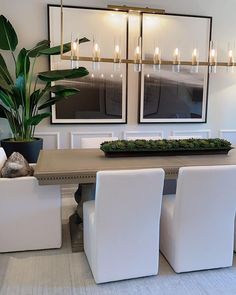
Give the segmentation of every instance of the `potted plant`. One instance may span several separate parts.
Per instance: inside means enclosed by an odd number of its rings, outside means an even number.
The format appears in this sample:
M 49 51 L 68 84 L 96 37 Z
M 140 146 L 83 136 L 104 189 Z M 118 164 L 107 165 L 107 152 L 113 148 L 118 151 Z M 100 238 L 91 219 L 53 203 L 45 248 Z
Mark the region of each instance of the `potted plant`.
M 216 138 L 206 139 L 200 139 L 191 138 L 187 139 L 171 140 L 166 139 L 156 140 L 123 140 L 111 141 L 102 143 L 100 149 L 104 152 L 106 156 L 110 157 L 139 156 L 165 156 L 187 155 L 220 154 L 227 154 L 232 148 L 231 143 L 223 139 Z
M 61 50 L 61 46 L 51 47 L 47 39 L 36 44 L 33 48 L 29 49 L 22 48 L 17 55 L 15 51 L 18 44 L 18 38 L 16 33 L 10 22 L 2 15 L 0 15 L 0 50 L 7 51 L 11 55 L 14 71 L 13 75 L 9 70 L 2 54 L 0 52 L 0 117 L 7 119 L 12 133 L 13 137 L 1 141 L 1 145 L 9 156 L 13 151 L 17 151 L 23 154 L 29 162 L 36 162 L 39 151 L 42 147 L 42 139 L 34 138 L 35 128 L 44 118 L 48 118 L 51 114 L 47 109 L 60 100 L 75 94 L 80 90 L 60 85 L 51 86 L 51 82 L 65 79 L 78 78 L 88 75 L 87 68 L 81 67 L 75 69 L 57 70 L 42 72 L 35 75 L 35 65 L 38 58 L 42 56 L 59 55 Z M 66 43 L 63 47 L 64 53 L 70 51 L 71 47 L 70 43 Z M 83 38 L 78 41 L 81 43 L 89 41 L 87 38 Z M 50 92 L 54 94 L 51 97 Z

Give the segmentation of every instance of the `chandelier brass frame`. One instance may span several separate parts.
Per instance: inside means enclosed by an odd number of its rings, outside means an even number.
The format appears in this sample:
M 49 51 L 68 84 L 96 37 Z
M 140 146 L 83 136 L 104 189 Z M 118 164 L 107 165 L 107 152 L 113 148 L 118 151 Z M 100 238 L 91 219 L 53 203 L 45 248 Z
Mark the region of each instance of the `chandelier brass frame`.
M 122 5 L 123 6 L 111 5 L 107 5 L 107 9 L 115 12 L 117 11 L 121 12 L 136 13 L 140 14 L 144 13 L 161 14 L 165 14 L 165 10 L 146 7 L 137 7 Z M 75 57 L 68 56 L 63 53 L 64 35 L 64 25 L 63 4 L 63 0 L 61 0 L 60 9 L 61 7 L 61 60 L 70 60 L 89 61 L 94 62 L 94 58 L 91 56 L 79 56 L 79 59 Z M 195 66 L 195 65 L 200 66 L 220 66 L 231 67 L 236 65 L 233 60 L 233 63 L 225 62 L 212 62 L 210 57 L 210 53 L 209 51 L 208 61 L 199 61 L 197 64 L 192 61 L 180 61 L 179 63 L 180 65 Z M 153 65 L 154 63 L 153 59 L 140 59 L 138 62 L 134 59 L 120 59 L 119 63 L 128 64 L 142 64 Z M 114 63 L 114 57 L 101 57 L 98 62 Z M 175 65 L 176 63 L 172 60 L 161 60 L 160 65 Z

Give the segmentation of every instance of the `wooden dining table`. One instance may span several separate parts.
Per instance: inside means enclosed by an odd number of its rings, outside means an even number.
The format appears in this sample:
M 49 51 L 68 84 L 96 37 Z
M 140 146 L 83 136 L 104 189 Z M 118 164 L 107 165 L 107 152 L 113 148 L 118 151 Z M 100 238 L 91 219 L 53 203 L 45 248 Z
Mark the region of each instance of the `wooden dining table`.
M 96 183 L 96 172 L 100 170 L 138 169 L 151 168 L 164 168 L 166 179 L 176 179 L 177 177 L 179 168 L 186 166 L 219 165 L 236 165 L 236 151 L 234 148 L 227 154 L 197 155 L 173 156 L 156 156 L 134 157 L 120 157 L 114 158 L 106 157 L 104 153 L 99 149 L 62 149 L 58 150 L 41 150 L 35 169 L 34 175 L 37 178 L 40 185 L 53 184 L 71 184 L 79 183 L 81 184 Z
M 138 169 L 153 168 L 163 168 L 165 172 L 165 182 L 174 182 L 178 175 L 178 171 L 180 167 L 189 166 L 222 165 L 236 165 L 236 150 L 232 149 L 228 154 L 175 156 L 156 156 L 134 157 L 122 157 L 112 158 L 106 157 L 102 151 L 98 149 L 62 149 L 58 150 L 41 150 L 35 169 L 34 176 L 37 178 L 40 185 L 50 185 L 79 184 L 78 188 L 75 194 L 75 199 L 78 204 L 76 212 L 70 216 L 69 221 L 71 237 L 72 252 L 79 252 L 83 251 L 83 202 L 89 200 L 94 199 L 95 195 L 96 172 L 100 170 Z M 173 187 L 176 188 L 174 183 Z

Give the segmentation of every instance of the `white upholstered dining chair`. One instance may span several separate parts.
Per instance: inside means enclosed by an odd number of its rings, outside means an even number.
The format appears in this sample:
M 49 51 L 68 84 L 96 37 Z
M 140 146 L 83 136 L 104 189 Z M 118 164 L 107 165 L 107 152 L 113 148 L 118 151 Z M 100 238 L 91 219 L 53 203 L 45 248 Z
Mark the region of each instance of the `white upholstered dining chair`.
M 210 166 L 184 167 L 180 168 L 177 183 L 176 195 L 164 195 L 162 205 L 161 224 L 160 249 L 176 273 L 191 271 L 232 266 L 233 258 L 234 228 L 234 223 L 236 207 L 236 165 L 229 166 Z
M 83 137 L 81 138 L 80 147 L 83 148 L 100 148 L 100 144 L 106 141 L 114 141 L 119 139 L 116 137 L 92 137 L 94 138 L 88 137 Z
M 0 178 L 0 252 L 6 252 L 32 250 L 55 248 L 61 247 L 62 240 L 61 225 L 61 202 L 60 185 L 48 185 L 40 186 L 36 178 L 32 176 L 27 177 L 7 178 Z M 7 158 L 4 150 L 0 147 L 0 172 Z
M 95 201 L 89 201 L 84 203 L 84 249 L 96 283 L 100 283 L 153 275 L 158 274 L 159 248 L 159 226 L 164 176 L 164 169 L 157 169 L 126 170 L 112 171 L 101 171 L 97 173 L 96 184 L 96 192 Z

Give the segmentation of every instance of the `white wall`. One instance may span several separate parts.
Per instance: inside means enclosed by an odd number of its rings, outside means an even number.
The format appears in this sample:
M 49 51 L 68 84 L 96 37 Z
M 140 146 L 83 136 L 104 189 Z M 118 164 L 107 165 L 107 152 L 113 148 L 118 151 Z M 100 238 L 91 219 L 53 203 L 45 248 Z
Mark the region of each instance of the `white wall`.
M 206 124 L 165 124 L 137 125 L 138 101 L 138 95 L 137 78 L 130 67 L 129 84 L 132 84 L 128 91 L 128 125 L 50 125 L 49 120 L 44 121 L 37 129 L 38 133 L 46 132 L 47 143 L 48 147 L 55 147 L 66 148 L 70 146 L 70 132 L 114 132 L 115 136 L 122 137 L 123 131 L 135 131 L 139 130 L 144 131 L 163 131 L 166 138 L 173 130 L 211 130 L 211 136 L 215 137 L 219 136 L 219 130 L 225 130 L 236 129 L 236 74 L 218 73 L 210 76 L 208 104 L 208 118 Z M 217 41 L 219 59 L 224 60 L 224 54 L 226 55 L 228 41 L 236 40 L 236 20 L 235 16 L 236 6 L 236 0 L 230 0 L 225 1 L 219 0 L 159 0 L 157 5 L 155 0 L 143 1 L 139 0 L 133 1 L 100 1 L 90 0 L 84 1 L 68 0 L 64 0 L 64 5 L 70 5 L 98 7 L 105 7 L 109 4 L 121 4 L 145 6 L 163 8 L 168 12 L 172 13 L 176 13 L 200 15 L 208 15 L 213 17 L 213 39 Z M 11 21 L 17 32 L 20 40 L 19 47 L 30 47 L 40 40 L 47 38 L 47 5 L 48 1 L 42 0 L 22 0 L 18 1 L 6 0 L 0 0 L 0 13 L 6 16 Z M 6 122 L 0 119 L 0 128 L 4 133 L 2 137 L 8 135 L 9 131 Z M 46 70 L 48 66 L 46 58 L 38 66 L 37 71 Z M 49 4 L 59 4 L 59 0 L 51 0 Z

